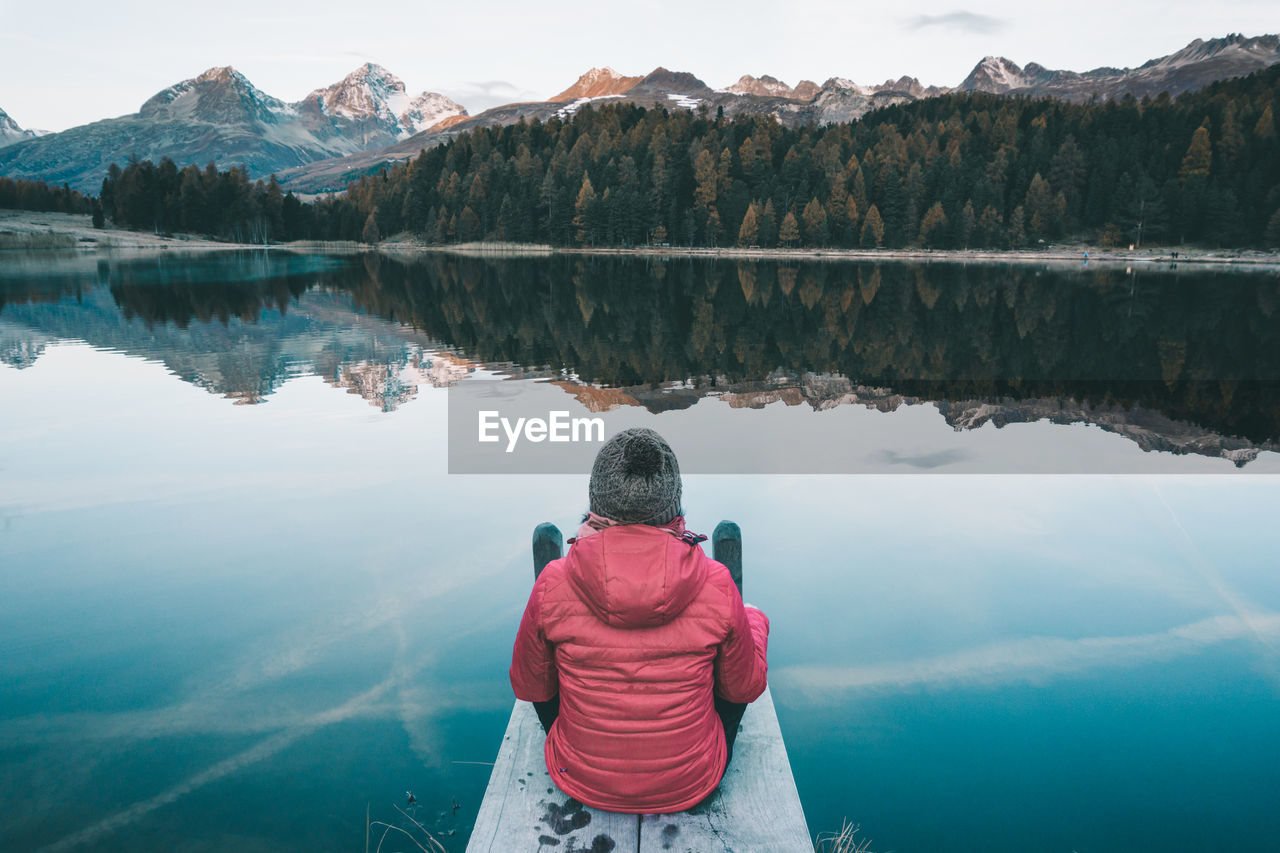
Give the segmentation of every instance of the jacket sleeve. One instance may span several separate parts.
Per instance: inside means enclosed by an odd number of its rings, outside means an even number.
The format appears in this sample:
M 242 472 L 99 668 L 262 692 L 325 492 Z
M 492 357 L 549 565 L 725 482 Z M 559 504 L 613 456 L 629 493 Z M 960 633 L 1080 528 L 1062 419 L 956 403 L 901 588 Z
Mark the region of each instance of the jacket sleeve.
M 715 664 L 715 694 L 729 702 L 749 703 L 758 698 L 767 687 L 767 643 L 770 621 L 762 611 L 744 606 L 739 596 L 735 592 L 730 595 L 730 631 L 718 648 Z
M 535 582 L 522 618 L 514 645 L 512 662 L 509 674 L 511 684 L 517 698 L 526 701 L 548 701 L 558 693 L 558 675 L 556 670 L 553 645 L 547 640 L 542 628 L 540 606 L 543 586 Z

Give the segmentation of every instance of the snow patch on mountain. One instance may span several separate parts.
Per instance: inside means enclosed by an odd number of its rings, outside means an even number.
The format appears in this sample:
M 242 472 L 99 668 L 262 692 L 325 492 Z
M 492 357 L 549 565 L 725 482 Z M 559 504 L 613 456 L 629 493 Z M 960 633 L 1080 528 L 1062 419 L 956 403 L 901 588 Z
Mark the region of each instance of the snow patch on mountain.
M 402 80 L 376 63 L 366 63 L 339 82 L 309 94 L 303 101 L 316 104 L 323 115 L 361 122 L 371 122 L 402 138 L 429 127 L 450 116 L 465 114 L 466 110 L 445 96 L 437 93 L 425 92 L 415 97 L 409 96 Z
M 0 147 L 24 141 L 45 135 L 46 131 L 41 131 L 21 128 L 4 110 L 0 108 Z
M 615 99 L 623 97 L 621 94 L 610 94 L 591 97 L 581 97 L 559 109 L 554 114 L 556 118 L 564 119 L 573 116 L 583 106 L 594 101 Z

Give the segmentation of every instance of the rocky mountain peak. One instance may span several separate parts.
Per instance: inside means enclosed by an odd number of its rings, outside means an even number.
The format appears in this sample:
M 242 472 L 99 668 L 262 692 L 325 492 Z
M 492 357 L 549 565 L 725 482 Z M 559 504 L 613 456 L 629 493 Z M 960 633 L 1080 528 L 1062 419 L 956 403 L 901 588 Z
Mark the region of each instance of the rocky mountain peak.
M 689 96 L 705 97 L 714 94 L 707 84 L 689 72 L 674 72 L 660 66 L 647 75 L 628 91 L 628 94 L 640 96 L 678 94 Z
M 1224 60 L 1236 59 L 1244 61 L 1254 60 L 1270 64 L 1280 60 L 1280 36 L 1271 34 L 1254 37 L 1247 37 L 1240 33 L 1231 33 L 1223 37 L 1206 40 L 1197 38 L 1175 53 L 1145 63 L 1140 69 L 1160 67 L 1166 68 L 1207 61 L 1220 58 Z
M 402 80 L 379 64 L 367 62 L 354 70 L 341 80 L 325 88 L 315 90 L 297 105 L 301 110 L 312 104 L 326 117 L 379 126 L 394 136 L 410 135 L 453 115 L 465 115 L 466 110 L 450 99 L 437 93 L 424 92 L 416 97 L 410 97 Z
M 811 101 L 817 95 L 820 90 L 818 84 L 810 80 L 801 80 L 795 87 L 793 91 L 793 98 L 805 102 Z
M 638 76 L 625 76 L 610 67 L 592 68 L 580 76 L 576 82 L 565 90 L 549 99 L 552 102 L 572 101 L 581 98 L 590 98 L 624 94 L 643 79 Z
M 757 77 L 750 75 L 743 75 L 737 82 L 725 89 L 725 91 L 737 94 L 752 95 L 766 97 L 794 98 L 795 90 L 787 84 L 769 75 L 764 75 Z
M 209 68 L 197 77 L 179 82 L 159 92 L 143 104 L 138 115 L 157 120 L 202 121 L 217 123 L 255 122 L 272 123 L 285 106 L 282 102 L 260 91 L 242 74 L 229 66 Z
M 0 147 L 5 146 L 44 135 L 42 131 L 25 130 L 18 125 L 4 110 L 0 108 Z
M 195 78 L 195 82 L 200 83 L 214 82 L 219 83 L 225 83 L 233 81 L 247 85 L 251 85 L 243 75 L 231 66 L 211 67 Z
M 967 91 L 977 91 L 998 94 L 1002 94 L 1024 86 L 1023 69 L 1006 57 L 987 56 L 980 61 L 960 85 L 959 89 Z

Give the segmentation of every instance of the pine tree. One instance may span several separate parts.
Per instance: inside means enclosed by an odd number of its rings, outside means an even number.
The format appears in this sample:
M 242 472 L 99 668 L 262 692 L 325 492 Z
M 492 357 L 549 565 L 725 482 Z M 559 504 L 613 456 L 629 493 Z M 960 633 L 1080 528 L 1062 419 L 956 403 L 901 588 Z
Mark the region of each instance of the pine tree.
M 460 242 L 471 242 L 484 238 L 483 227 L 478 216 L 472 207 L 468 203 L 458 216 L 457 229 L 457 237 Z
M 1268 142 L 1274 140 L 1276 136 L 1276 130 L 1271 103 L 1267 104 L 1255 125 L 1253 131 L 1255 137 L 1264 142 Z
M 777 242 L 777 219 L 772 199 L 768 199 L 760 215 L 759 238 L 759 244 L 766 248 L 773 248 Z
M 1267 245 L 1274 248 L 1280 248 L 1280 207 L 1272 215 L 1269 220 L 1266 227 L 1265 238 Z
M 576 236 L 578 244 L 594 243 L 595 239 L 594 209 L 597 199 L 595 191 L 588 175 L 584 174 L 579 192 L 574 207 L 573 225 L 576 230 Z
M 783 220 L 779 229 L 778 240 L 779 244 L 785 247 L 790 248 L 796 246 L 800 238 L 800 233 L 796 217 L 792 211 L 788 211 Z
M 1056 234 L 1056 207 L 1051 185 L 1037 172 L 1033 177 L 1025 198 L 1025 210 L 1028 218 L 1029 234 L 1032 238 L 1044 238 Z
M 1001 236 L 1003 229 L 1003 223 L 999 214 L 995 207 L 987 204 L 978 220 L 976 244 L 980 246 L 991 246 L 1001 242 Z
M 804 238 L 807 245 L 812 246 L 826 246 L 829 242 L 828 217 L 822 204 L 814 196 L 806 205 L 802 213 L 802 217 L 804 225 Z
M 749 247 L 758 245 L 759 235 L 759 205 L 755 202 L 751 202 L 744 216 L 738 235 L 738 245 L 742 247 Z
M 941 202 L 935 202 L 924 215 L 919 232 L 918 241 L 922 246 L 932 248 L 940 246 L 947 226 L 947 218 Z
M 976 227 L 976 214 L 972 201 L 966 201 L 965 205 L 962 211 L 957 235 L 960 248 L 964 249 L 968 249 Z
M 868 210 L 862 227 L 860 244 L 864 248 L 878 248 L 883 245 L 885 229 L 878 207 L 873 203 Z
M 707 241 L 712 247 L 718 246 L 720 238 L 723 234 L 724 230 L 719 213 L 714 206 L 708 209 L 705 230 Z
M 381 237 L 376 217 L 376 209 L 370 211 L 364 225 L 360 238 L 361 242 L 372 245 L 380 242 Z
M 1179 174 L 1180 179 L 1185 182 L 1190 178 L 1198 176 L 1207 177 L 1210 173 L 1212 158 L 1208 118 L 1206 118 L 1194 133 L 1180 167 Z
M 696 184 L 693 195 L 695 205 L 701 207 L 708 207 L 716 201 L 718 179 L 716 158 L 704 147 L 696 156 L 694 160 L 694 179 Z
M 1025 212 L 1023 206 L 1017 206 L 1010 216 L 1007 235 L 1008 243 L 1011 248 L 1018 248 L 1025 244 L 1027 237 L 1025 229 Z

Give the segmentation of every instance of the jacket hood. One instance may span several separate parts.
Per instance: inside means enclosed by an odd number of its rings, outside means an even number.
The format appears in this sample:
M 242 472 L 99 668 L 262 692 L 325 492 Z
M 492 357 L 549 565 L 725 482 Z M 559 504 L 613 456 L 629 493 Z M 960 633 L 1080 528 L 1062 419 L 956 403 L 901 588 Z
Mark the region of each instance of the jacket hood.
M 706 581 L 705 556 L 701 549 L 674 536 L 666 530 L 646 525 L 623 525 L 608 528 L 574 542 L 565 558 L 565 569 L 568 580 L 580 597 L 600 620 L 614 627 L 633 628 L 657 626 L 671 621 L 693 601 Z

